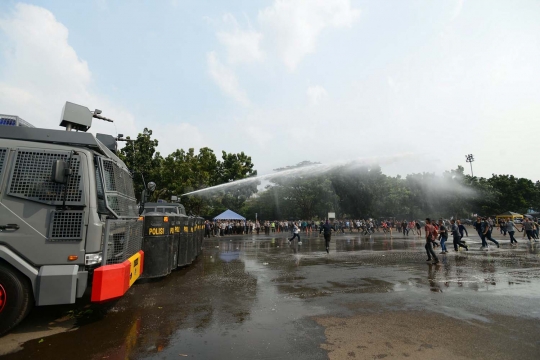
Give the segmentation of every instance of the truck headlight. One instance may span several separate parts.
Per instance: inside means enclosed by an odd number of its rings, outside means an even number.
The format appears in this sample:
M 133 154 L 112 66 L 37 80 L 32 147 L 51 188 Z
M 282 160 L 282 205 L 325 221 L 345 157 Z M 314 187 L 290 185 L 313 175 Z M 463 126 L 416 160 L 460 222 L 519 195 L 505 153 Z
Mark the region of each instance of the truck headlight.
M 101 253 L 87 254 L 85 256 L 85 265 L 92 265 L 101 264 L 102 262 L 102 253 L 100 252 Z

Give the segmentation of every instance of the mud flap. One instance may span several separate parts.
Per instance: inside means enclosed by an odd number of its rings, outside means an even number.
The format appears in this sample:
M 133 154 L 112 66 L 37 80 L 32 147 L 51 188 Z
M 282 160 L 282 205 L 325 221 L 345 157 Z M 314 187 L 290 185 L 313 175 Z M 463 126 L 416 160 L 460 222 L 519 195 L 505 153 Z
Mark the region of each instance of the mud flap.
M 78 265 L 54 265 L 52 266 L 42 266 L 39 271 L 37 281 L 37 288 L 36 305 L 40 306 L 44 305 L 67 304 L 75 303 L 76 295 L 77 291 Z

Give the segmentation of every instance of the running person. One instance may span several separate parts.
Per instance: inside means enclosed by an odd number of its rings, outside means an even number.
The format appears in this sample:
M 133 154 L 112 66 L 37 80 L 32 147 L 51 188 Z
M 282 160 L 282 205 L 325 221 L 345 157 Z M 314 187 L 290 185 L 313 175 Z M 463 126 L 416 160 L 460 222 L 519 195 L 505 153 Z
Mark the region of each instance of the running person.
M 509 219 L 506 223 L 506 230 L 508 233 L 510 237 L 511 245 L 515 246 L 516 244 L 517 246 L 517 241 L 514 236 L 516 228 L 514 223 L 512 219 Z
M 484 220 L 482 224 L 482 231 L 485 238 L 487 240 L 489 240 L 496 244 L 498 249 L 500 247 L 499 243 L 494 239 L 493 239 L 491 235 L 492 231 L 491 232 L 492 226 L 484 217 L 483 221 Z M 486 243 L 487 245 L 487 241 L 486 240 Z
M 407 227 L 408 227 L 408 224 L 406 220 L 402 220 L 404 221 L 401 223 L 403 234 L 404 236 L 408 236 L 409 231 Z
M 454 219 L 452 219 L 451 222 L 451 232 L 453 236 L 453 242 L 455 251 L 458 251 L 459 247 L 463 247 L 464 248 L 468 251 L 468 246 L 464 244 L 461 240 L 462 236 L 460 232 L 459 231 L 459 227 Z
M 302 243 L 301 244 L 300 234 L 300 230 L 297 224 L 298 223 L 294 223 L 293 230 L 293 237 L 287 241 L 292 242 L 297 236 L 298 240 L 298 244 L 301 245 Z
M 437 234 L 437 232 L 434 227 L 431 223 L 431 219 L 427 217 L 426 222 L 425 228 L 426 238 L 426 242 L 425 247 L 428 258 L 426 261 L 430 262 L 433 258 L 433 263 L 435 264 L 439 263 L 439 261 L 433 249 L 433 242 L 435 241 Z
M 500 220 L 498 224 L 499 225 L 500 233 L 506 236 L 507 230 L 507 224 L 504 220 Z
M 530 218 L 525 218 L 525 220 L 522 226 L 523 230 L 524 230 L 527 237 L 530 241 L 534 239 L 534 235 L 533 230 L 534 232 L 534 226 L 533 222 L 528 219 Z
M 473 225 L 481 239 L 482 243 L 480 250 L 488 249 L 488 245 L 485 239 L 485 237 L 483 233 L 484 232 L 483 228 L 483 224 L 482 219 L 479 215 L 477 218 L 477 220 Z
M 461 240 L 463 237 L 464 232 L 468 238 L 468 233 L 466 228 L 465 227 L 461 222 L 460 220 L 457 220 L 457 223 L 460 236 Z
M 331 238 L 332 228 L 332 227 L 329 222 L 329 220 L 326 220 L 325 224 L 321 226 L 319 234 L 320 233 L 324 231 L 324 236 L 325 242 L 326 252 L 329 253 L 329 246 Z
M 444 224 L 442 219 L 439 219 L 439 231 L 438 229 L 439 235 L 439 239 L 441 246 L 441 253 L 439 254 L 443 254 L 448 253 L 446 246 L 446 242 L 448 238 L 448 232 L 445 225 Z

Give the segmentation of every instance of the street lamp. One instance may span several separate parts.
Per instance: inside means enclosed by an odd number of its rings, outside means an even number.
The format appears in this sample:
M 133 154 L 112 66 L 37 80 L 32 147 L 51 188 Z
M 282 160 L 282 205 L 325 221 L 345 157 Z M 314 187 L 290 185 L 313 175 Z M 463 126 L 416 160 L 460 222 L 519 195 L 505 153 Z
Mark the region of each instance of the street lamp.
M 471 176 L 474 177 L 472 166 L 472 162 L 474 161 L 474 157 L 473 154 L 470 154 L 466 155 L 466 162 L 470 163 L 471 171 Z

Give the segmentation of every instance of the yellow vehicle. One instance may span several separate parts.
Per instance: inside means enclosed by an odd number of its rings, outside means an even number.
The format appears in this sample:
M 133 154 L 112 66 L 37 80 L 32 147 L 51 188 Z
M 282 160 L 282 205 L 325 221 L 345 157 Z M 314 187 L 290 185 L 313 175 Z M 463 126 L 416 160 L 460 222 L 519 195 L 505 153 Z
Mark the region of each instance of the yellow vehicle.
M 521 223 L 523 220 L 524 216 L 521 214 L 509 211 L 502 214 L 496 216 L 496 223 L 500 223 L 502 221 L 507 221 L 511 220 L 515 222 L 516 223 Z

